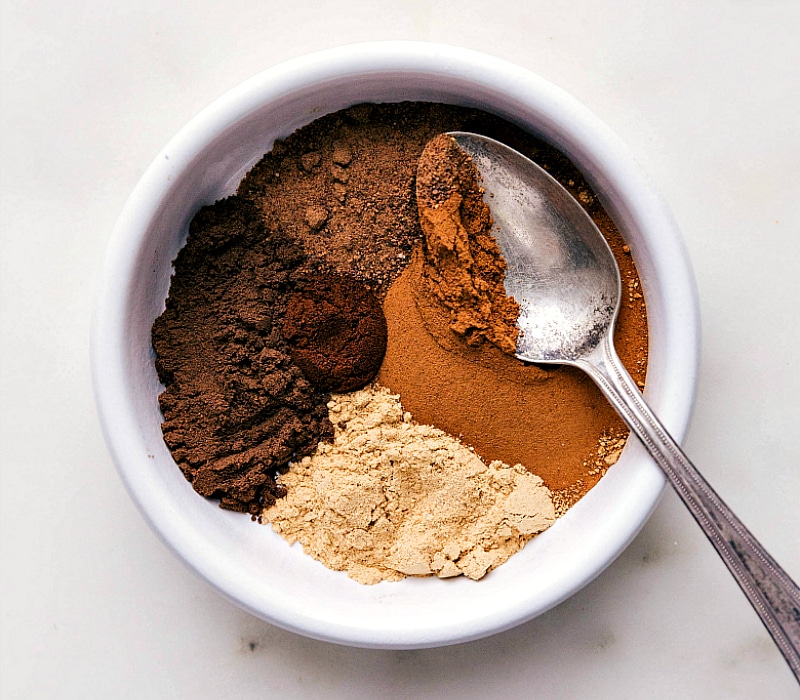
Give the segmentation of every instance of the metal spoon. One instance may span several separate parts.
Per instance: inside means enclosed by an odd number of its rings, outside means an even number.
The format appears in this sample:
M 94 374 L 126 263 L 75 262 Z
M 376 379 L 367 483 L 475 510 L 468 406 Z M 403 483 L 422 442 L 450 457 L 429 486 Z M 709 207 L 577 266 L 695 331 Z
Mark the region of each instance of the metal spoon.
M 520 304 L 516 357 L 534 363 L 561 363 L 576 366 L 588 373 L 631 429 L 649 451 L 722 558 L 782 652 L 796 677 L 800 682 L 800 590 L 707 483 L 647 405 L 613 348 L 613 331 L 621 296 L 620 270 L 606 240 L 578 202 L 544 170 L 514 150 L 492 139 L 464 132 L 454 132 L 450 134 L 477 166 L 495 224 L 493 233 L 508 266 L 505 282 L 506 292 Z

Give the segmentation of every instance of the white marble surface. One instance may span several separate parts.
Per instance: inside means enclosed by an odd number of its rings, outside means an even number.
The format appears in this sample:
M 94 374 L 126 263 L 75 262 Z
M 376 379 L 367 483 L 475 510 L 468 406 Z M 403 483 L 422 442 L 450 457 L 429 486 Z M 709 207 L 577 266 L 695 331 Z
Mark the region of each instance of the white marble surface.
M 510 632 L 466 645 L 426 651 L 365 651 L 315 642 L 272 627 L 224 601 L 186 570 L 149 530 L 130 501 L 103 445 L 94 408 L 87 360 L 91 297 L 111 228 L 132 187 L 157 151 L 192 115 L 226 90 L 265 67 L 308 51 L 361 40 L 408 39 L 438 41 L 486 51 L 536 71 L 580 98 L 624 139 L 666 197 L 683 231 L 697 275 L 704 325 L 704 344 L 696 413 L 684 445 L 711 482 L 794 578 L 800 580 L 800 378 L 797 303 L 800 293 L 800 5 L 793 0 L 711 0 L 705 3 L 538 0 L 451 1 L 293 0 L 91 2 L 68 0 L 27 3 L 2 0 L 0 51 L 2 55 L 2 218 L 0 260 L 0 423 L 2 478 L 2 660 L 0 694 L 4 698 L 184 697 L 295 698 L 800 698 L 793 677 L 725 569 L 674 495 L 669 492 L 637 540 L 599 579 L 557 609 Z

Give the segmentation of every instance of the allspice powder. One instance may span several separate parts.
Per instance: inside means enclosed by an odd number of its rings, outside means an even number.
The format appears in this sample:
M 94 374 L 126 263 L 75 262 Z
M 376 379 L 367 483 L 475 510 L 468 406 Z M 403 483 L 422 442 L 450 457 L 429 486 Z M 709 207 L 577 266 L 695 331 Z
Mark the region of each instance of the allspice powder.
M 294 360 L 313 385 L 321 391 L 345 392 L 361 388 L 374 378 L 381 365 L 386 349 L 387 327 L 383 309 L 377 297 L 361 282 L 352 278 L 316 273 L 308 283 L 289 297 L 282 332 Z

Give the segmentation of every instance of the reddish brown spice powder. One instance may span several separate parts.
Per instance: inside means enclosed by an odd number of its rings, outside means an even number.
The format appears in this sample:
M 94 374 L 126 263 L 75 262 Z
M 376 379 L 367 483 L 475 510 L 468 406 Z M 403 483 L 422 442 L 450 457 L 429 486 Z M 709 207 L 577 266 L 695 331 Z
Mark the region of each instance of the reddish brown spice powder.
M 488 340 L 508 353 L 514 353 L 518 334 L 517 321 L 520 305 L 505 293 L 504 283 L 507 265 L 491 232 L 493 222 L 489 206 L 484 201 L 477 168 L 468 155 L 459 148 L 452 137 L 442 134 L 431 140 L 424 149 L 417 166 L 416 196 L 421 226 L 425 235 L 422 244 L 424 253 L 423 274 L 428 294 L 435 296 L 450 313 L 450 329 L 472 346 Z

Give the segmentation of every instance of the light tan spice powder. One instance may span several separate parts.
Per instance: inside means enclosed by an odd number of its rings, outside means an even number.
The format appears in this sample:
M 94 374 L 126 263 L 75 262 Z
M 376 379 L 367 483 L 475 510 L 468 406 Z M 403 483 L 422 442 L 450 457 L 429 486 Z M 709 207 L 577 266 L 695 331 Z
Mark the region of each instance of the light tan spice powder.
M 487 465 L 469 448 L 442 430 L 416 423 L 402 407 L 399 397 L 375 383 L 354 393 L 334 395 L 328 406 L 335 433 L 333 444 L 320 443 L 315 454 L 295 464 L 278 480 L 288 488 L 288 494 L 263 512 L 263 519 L 291 543 L 300 542 L 306 552 L 333 570 L 346 571 L 350 577 L 364 584 L 399 580 L 406 576 L 436 575 L 443 578 L 461 575 L 477 580 L 505 561 L 556 520 L 552 497 L 540 478 L 519 465 L 509 466 L 496 460 Z

